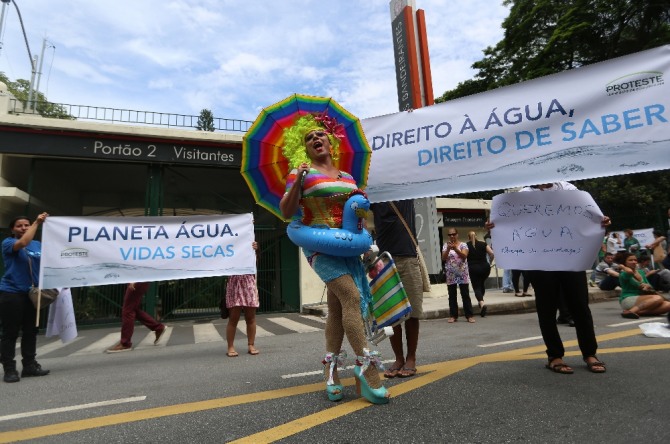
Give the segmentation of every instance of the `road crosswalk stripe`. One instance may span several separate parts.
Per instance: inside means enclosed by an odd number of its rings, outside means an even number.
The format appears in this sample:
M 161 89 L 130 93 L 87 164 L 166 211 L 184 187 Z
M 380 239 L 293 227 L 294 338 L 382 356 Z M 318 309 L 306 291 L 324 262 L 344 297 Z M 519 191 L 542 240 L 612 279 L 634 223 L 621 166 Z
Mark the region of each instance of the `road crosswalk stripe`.
M 326 319 L 325 318 L 311 315 L 300 315 L 301 318 L 307 319 L 313 321 L 319 322 L 324 324 L 326 323 Z
M 256 337 L 264 337 L 275 336 L 275 334 L 268 331 L 257 324 L 256 327 Z M 238 327 L 237 327 L 240 332 L 246 335 L 246 324 L 242 321 L 238 323 Z
M 80 350 L 76 352 L 72 353 L 72 355 L 84 355 L 104 352 L 107 349 L 113 346 L 120 341 L 120 333 L 118 332 L 108 334 L 101 339 L 92 343 Z
M 58 351 L 76 342 L 80 341 L 75 348 L 82 347 L 67 354 L 71 356 L 103 353 L 109 348 L 118 343 L 120 339 L 120 331 L 116 330 L 96 339 L 95 330 L 82 330 L 73 341 L 63 344 L 58 337 L 48 338 L 38 336 L 38 345 L 37 354 L 40 356 L 63 353 Z M 257 318 L 256 337 L 269 337 L 292 333 L 306 333 L 324 330 L 299 322 L 303 319 L 323 323 L 318 317 L 301 315 L 294 317 L 298 321 L 285 317 L 263 317 Z M 154 331 L 148 331 L 140 327 L 135 329 L 133 349 L 148 349 L 154 347 L 165 347 L 170 345 L 170 339 L 174 334 L 177 343 L 183 343 L 183 338 L 188 330 L 177 324 L 173 326 L 168 326 L 159 344 L 154 346 L 155 335 Z M 216 343 L 225 342 L 225 325 L 209 322 L 189 326 L 193 333 L 193 343 Z M 237 327 L 241 334 L 246 335 L 246 324 L 242 318 Z M 273 325 L 280 326 L 281 330 L 272 329 Z M 17 343 L 17 348 L 20 348 L 20 339 Z M 84 346 L 89 341 L 95 341 Z M 265 324 L 265 328 L 258 324 Z
M 149 331 L 149 332 L 135 348 L 161 347 L 166 346 L 172 332 L 172 328 L 167 326 L 165 331 L 164 331 L 159 344 L 154 345 L 155 337 L 155 331 Z
M 279 325 L 285 328 L 301 333 L 320 331 L 321 329 L 309 326 L 293 320 L 283 317 L 274 317 L 272 318 L 267 318 L 267 320 Z
M 36 352 L 38 356 L 45 355 L 49 353 L 69 345 L 81 339 L 81 337 L 79 336 L 67 343 L 64 343 L 59 339 L 39 347 L 38 347 Z
M 223 337 L 220 335 L 213 323 L 206 323 L 204 324 L 197 324 L 193 325 L 194 339 L 194 343 L 201 343 L 222 342 L 224 341 Z

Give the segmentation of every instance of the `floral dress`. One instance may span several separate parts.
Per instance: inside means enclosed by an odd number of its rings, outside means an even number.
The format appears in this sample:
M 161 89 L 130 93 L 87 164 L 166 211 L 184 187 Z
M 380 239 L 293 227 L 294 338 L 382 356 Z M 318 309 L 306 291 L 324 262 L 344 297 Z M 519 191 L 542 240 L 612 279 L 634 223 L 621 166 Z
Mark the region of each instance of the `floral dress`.
M 447 285 L 459 284 L 469 284 L 470 282 L 469 274 L 468 270 L 467 259 L 464 259 L 454 251 L 450 250 L 444 267 L 445 271 Z M 458 245 L 458 249 L 468 251 L 467 243 L 462 242 Z M 447 243 L 445 243 L 442 250 L 443 252 L 447 250 Z
M 239 307 L 248 307 L 259 308 L 259 297 L 256 282 L 256 276 L 253 274 L 247 274 L 243 275 L 233 275 L 229 277 L 226 289 L 226 308 Z

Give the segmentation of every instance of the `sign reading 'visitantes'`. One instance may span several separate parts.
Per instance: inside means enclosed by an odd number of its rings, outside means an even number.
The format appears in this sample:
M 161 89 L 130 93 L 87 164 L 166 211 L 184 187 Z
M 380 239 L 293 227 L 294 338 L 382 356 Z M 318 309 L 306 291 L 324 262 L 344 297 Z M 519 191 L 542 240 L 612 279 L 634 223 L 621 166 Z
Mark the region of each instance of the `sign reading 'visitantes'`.
M 213 166 L 223 166 L 240 167 L 241 151 L 234 148 L 233 143 L 225 147 L 221 146 L 189 143 L 141 139 L 121 136 L 117 138 L 101 137 L 97 135 L 72 135 L 40 131 L 36 132 L 12 131 L 13 127 L 4 133 L 0 145 L 0 152 L 15 154 L 37 154 L 45 156 L 88 158 L 115 160 L 181 164 L 203 164 Z

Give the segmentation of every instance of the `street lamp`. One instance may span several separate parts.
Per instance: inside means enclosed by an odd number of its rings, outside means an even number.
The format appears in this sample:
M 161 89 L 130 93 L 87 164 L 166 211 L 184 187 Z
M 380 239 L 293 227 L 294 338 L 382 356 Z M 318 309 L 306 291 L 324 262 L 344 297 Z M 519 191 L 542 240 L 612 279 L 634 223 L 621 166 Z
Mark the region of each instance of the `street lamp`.
M 1 52 L 3 45 L 2 38 L 2 34 L 3 36 L 2 30 L 5 19 L 6 8 L 7 6 L 11 1 L 12 0 L 0 0 L 2 3 L 2 9 L 0 13 L 0 52 Z

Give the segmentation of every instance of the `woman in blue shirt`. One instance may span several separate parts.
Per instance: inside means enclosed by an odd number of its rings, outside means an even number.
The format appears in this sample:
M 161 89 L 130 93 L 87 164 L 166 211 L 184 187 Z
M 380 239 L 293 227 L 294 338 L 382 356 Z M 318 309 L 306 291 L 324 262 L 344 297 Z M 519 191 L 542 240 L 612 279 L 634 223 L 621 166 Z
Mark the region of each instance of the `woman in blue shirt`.
M 43 376 L 48 374 L 50 370 L 44 370 L 36 360 L 36 343 L 37 327 L 35 326 L 36 310 L 28 296 L 28 292 L 33 284 L 37 285 L 38 281 L 41 255 L 41 243 L 34 240 L 38 227 L 47 219 L 48 213 L 41 213 L 32 224 L 26 216 L 19 216 L 13 219 L 9 225 L 12 235 L 2 241 L 2 252 L 5 268 L 5 273 L 0 281 L 0 317 L 2 321 L 2 338 L 0 342 L 0 358 L 4 371 L 4 381 L 9 383 L 16 382 L 20 380 L 16 367 L 15 354 L 17 338 L 22 329 L 21 342 L 22 367 L 21 377 L 36 376 Z

